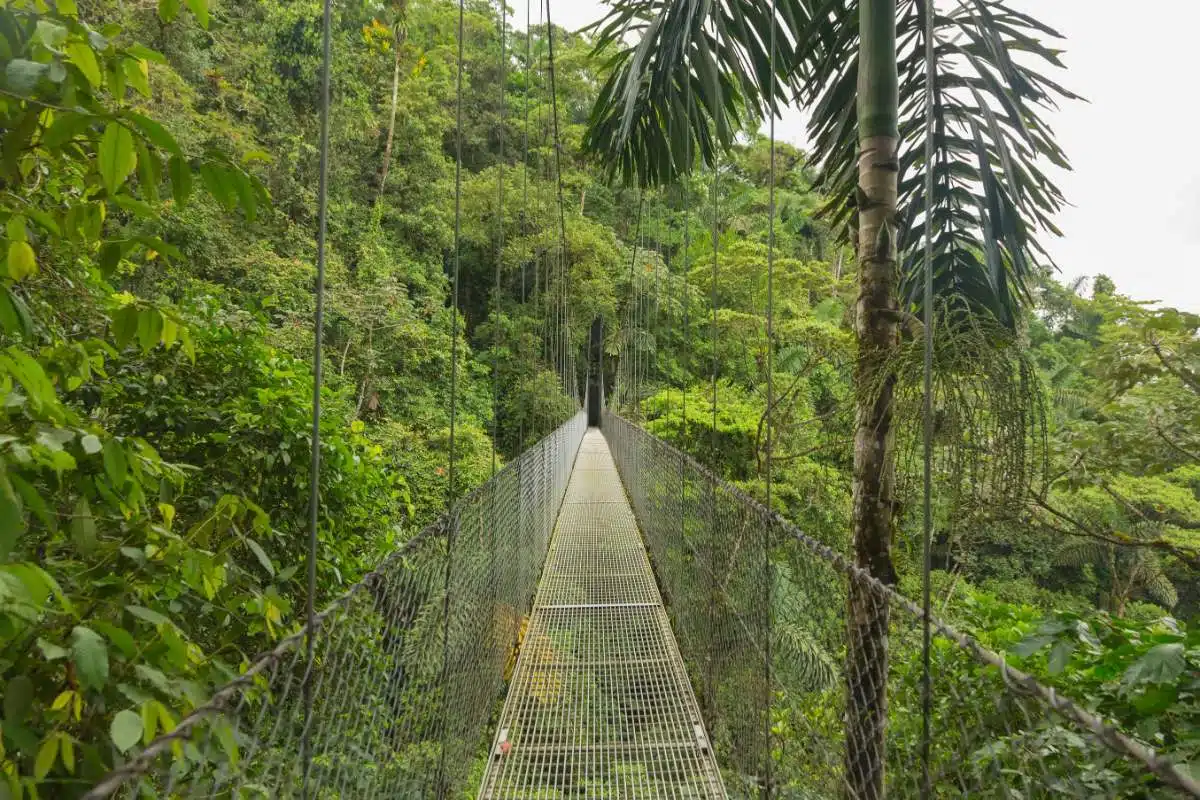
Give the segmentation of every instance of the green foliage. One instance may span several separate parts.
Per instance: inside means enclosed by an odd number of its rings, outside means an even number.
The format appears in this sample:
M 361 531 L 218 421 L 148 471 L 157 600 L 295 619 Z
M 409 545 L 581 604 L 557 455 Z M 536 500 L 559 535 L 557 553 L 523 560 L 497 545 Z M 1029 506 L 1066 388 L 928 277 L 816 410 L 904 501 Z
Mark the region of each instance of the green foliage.
M 0 795 L 69 797 L 177 721 L 297 624 L 303 589 L 309 450 L 320 4 L 310 0 L 246 3 L 11 0 L 0 12 L 0 680 Z M 377 3 L 338 5 L 334 21 L 334 100 L 317 603 L 330 598 L 443 510 L 448 496 L 450 352 L 457 345 L 456 488 L 465 493 L 574 411 L 563 387 L 586 377 L 558 368 L 551 348 L 563 302 L 573 323 L 567 350 L 582 353 L 589 321 L 602 320 L 607 400 L 760 497 L 771 465 L 773 507 L 833 548 L 849 548 L 854 294 L 848 253 L 835 245 L 807 154 L 778 147 L 773 342 L 765 334 L 769 152 L 761 136 L 738 140 L 724 157 L 715 216 L 707 177 L 644 195 L 612 185 L 580 153 L 598 82 L 610 77 L 587 37 L 555 31 L 566 253 L 562 252 L 544 32 L 510 32 L 506 93 L 500 94 L 498 21 L 492 8 L 472 3 L 467 14 L 462 243 L 459 305 L 450 309 L 456 8 L 439 0 L 413 0 L 402 9 Z M 1032 362 L 1042 381 L 975 360 L 991 342 L 939 352 L 944 449 L 960 454 L 939 473 L 961 490 L 938 498 L 937 600 L 991 645 L 1010 650 L 1027 636 L 1052 637 L 1020 659 L 1162 748 L 1192 758 L 1194 636 L 1183 622 L 1161 621 L 1172 590 L 1181 621 L 1199 609 L 1200 489 L 1197 317 L 1133 302 L 1100 281 L 1091 299 L 1047 280 L 1022 336 L 1003 338 Z M 812 730 L 836 739 L 842 724 L 828 703 L 841 653 L 797 624 L 774 643 L 803 694 L 781 698 L 774 722 L 781 748 L 796 750 Z M 1038 442 L 1013 440 L 1015 397 L 1041 390 L 1052 481 L 1027 502 Z M 917 442 L 916 349 L 906 349 L 898 411 L 905 444 Z M 916 505 L 898 509 L 902 582 L 918 575 Z M 392 770 L 418 776 L 439 752 L 432 742 L 398 755 Z M 809 597 L 779 591 L 779 617 L 802 619 Z M 1043 612 L 1054 610 L 1072 626 L 1036 633 Z M 897 482 L 914 488 L 920 465 L 901 458 Z M 382 155 L 393 112 L 395 144 L 385 182 Z M 897 668 L 913 679 L 916 653 L 903 651 Z M 715 360 L 718 382 L 715 432 L 710 381 Z M 963 397 L 977 402 L 971 415 L 950 413 Z M 708 301 L 714 289 L 719 307 L 713 336 Z M 836 769 L 811 753 L 813 772 Z M 1000 603 L 975 585 L 1024 605 Z
M 13 796 L 76 796 L 127 753 L 166 731 L 273 642 L 293 631 L 305 599 L 303 583 L 312 374 L 310 369 L 316 119 L 312 103 L 319 59 L 319 6 L 299 0 L 267 4 L 89 2 L 85 20 L 75 2 L 14 1 L 0 10 L 1 75 L 0 312 L 0 664 L 5 700 L 0 748 L 0 792 Z M 426 1 L 411 8 L 412 35 L 396 44 L 402 66 L 397 157 L 385 192 L 374 188 L 379 121 L 389 117 L 392 51 L 367 7 L 338 11 L 333 187 L 318 557 L 318 605 L 356 579 L 445 507 L 451 314 L 442 262 L 451 230 L 445 202 L 452 173 L 445 146 L 452 121 L 454 13 L 444 4 Z M 491 265 L 466 278 L 456 454 L 460 492 L 487 478 L 492 467 L 490 370 L 471 344 L 494 347 L 510 364 L 522 393 L 503 400 L 513 419 L 496 432 L 512 453 L 570 413 L 559 378 L 544 365 L 538 316 L 547 287 L 511 302 L 512 329 L 491 340 L 478 314 Z M 543 202 L 536 219 L 512 217 L 529 244 L 511 262 L 548 261 L 531 243 L 547 241 L 552 207 Z M 579 220 L 580 248 L 595 252 L 593 281 L 606 282 L 602 227 Z M 496 46 L 494 17 L 471 15 L 481 65 Z M 493 130 L 484 124 L 469 133 L 483 154 L 491 149 Z

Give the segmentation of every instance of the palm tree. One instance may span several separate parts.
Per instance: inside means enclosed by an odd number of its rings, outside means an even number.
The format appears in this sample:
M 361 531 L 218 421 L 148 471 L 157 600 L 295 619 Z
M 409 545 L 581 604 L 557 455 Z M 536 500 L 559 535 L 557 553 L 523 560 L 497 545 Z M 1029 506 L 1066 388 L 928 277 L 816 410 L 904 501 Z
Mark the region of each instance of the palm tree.
M 856 408 L 853 487 L 854 557 L 857 565 L 887 584 L 896 580 L 892 561 L 895 355 L 901 339 L 901 322 L 923 311 L 921 229 L 930 217 L 935 305 L 939 321 L 984 315 L 1015 331 L 1037 261 L 1048 261 L 1035 236 L 1039 230 L 1057 233 L 1051 219 L 1064 200 L 1040 164 L 1068 165 L 1042 114 L 1071 93 L 1037 70 L 1061 65 L 1057 51 L 1042 40 L 1060 38 L 1056 32 L 1002 0 L 959 0 L 949 11 L 924 0 L 611 0 L 612 11 L 598 26 L 598 49 L 612 50 L 611 69 L 591 117 L 584 144 L 624 180 L 643 185 L 669 184 L 701 163 L 714 164 L 742 128 L 794 101 L 807 110 L 814 159 L 821 165 L 828 217 L 858 244 Z M 848 607 L 846 793 L 856 800 L 876 800 L 884 795 L 888 605 L 878 594 L 854 581 Z M 924 61 L 928 14 L 933 13 L 934 83 L 928 86 Z M 932 163 L 926 164 L 925 112 L 932 113 Z M 926 172 L 932 172 L 932 194 L 925 191 Z

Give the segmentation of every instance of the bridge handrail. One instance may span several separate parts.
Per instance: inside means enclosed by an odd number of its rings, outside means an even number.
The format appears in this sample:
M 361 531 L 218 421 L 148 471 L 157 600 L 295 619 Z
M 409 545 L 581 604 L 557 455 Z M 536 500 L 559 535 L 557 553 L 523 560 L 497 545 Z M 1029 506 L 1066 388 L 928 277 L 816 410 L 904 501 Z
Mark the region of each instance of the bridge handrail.
M 998 669 L 1006 685 L 1035 697 L 1047 706 L 1087 731 L 1116 753 L 1138 762 L 1168 785 L 1200 799 L 1200 783 L 1171 760 L 1160 755 L 1150 746 L 1129 736 L 1030 674 L 1010 665 L 1004 657 L 935 615 L 930 615 L 932 628 L 984 666 Z M 738 487 L 730 483 L 691 456 L 607 408 L 603 412 L 603 427 L 622 426 L 628 431 L 651 440 L 715 486 L 775 525 L 791 538 L 843 574 L 883 598 L 902 607 L 918 620 L 924 620 L 924 612 L 918 604 L 852 562 L 842 554 L 807 534 L 803 530 Z
M 191 738 L 198 726 L 207 719 L 228 713 L 230 703 L 259 677 L 279 665 L 287 655 L 294 653 L 303 647 L 310 633 L 315 637 L 330 616 L 348 607 L 356 596 L 383 579 L 388 570 L 452 528 L 460 515 L 492 487 L 496 486 L 522 468 L 525 457 L 561 436 L 570 434 L 573 428 L 580 428 L 579 437 L 585 424 L 585 412 L 580 410 L 550 434 L 505 465 L 486 481 L 459 499 L 450 511 L 444 513 L 387 556 L 373 569 L 330 602 L 316 615 L 311 627 L 307 622 L 293 633 L 283 638 L 271 649 L 260 655 L 246 670 L 213 693 L 209 700 L 184 716 L 171 731 L 157 737 L 127 762 L 111 771 L 83 796 L 83 800 L 100 800 L 111 796 L 129 781 L 151 774 L 155 761 L 180 743 Z

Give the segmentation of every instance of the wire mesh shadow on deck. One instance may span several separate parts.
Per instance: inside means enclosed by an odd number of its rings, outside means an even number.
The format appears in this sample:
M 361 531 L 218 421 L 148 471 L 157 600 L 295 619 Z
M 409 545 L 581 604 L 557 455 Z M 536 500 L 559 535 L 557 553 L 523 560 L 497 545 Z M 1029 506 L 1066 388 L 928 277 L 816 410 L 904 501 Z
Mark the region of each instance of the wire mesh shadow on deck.
M 552 530 L 587 423 L 581 412 L 457 504 L 453 512 L 424 530 L 317 616 L 310 673 L 305 630 L 285 640 L 166 734 L 95 787 L 87 797 L 119 796 L 244 798 L 459 797 L 472 791 L 486 761 L 490 719 L 497 708 L 511 655 L 531 603 Z
M 634 507 L 731 797 L 824 798 L 943 797 L 1014 798 L 1084 797 L 1095 798 L 1200 797 L 1200 786 L 1187 774 L 1135 739 L 1007 664 L 999 656 L 935 618 L 932 622 L 932 684 L 928 757 L 923 750 L 922 677 L 923 614 L 920 608 L 720 479 L 686 455 L 608 411 L 602 428 Z

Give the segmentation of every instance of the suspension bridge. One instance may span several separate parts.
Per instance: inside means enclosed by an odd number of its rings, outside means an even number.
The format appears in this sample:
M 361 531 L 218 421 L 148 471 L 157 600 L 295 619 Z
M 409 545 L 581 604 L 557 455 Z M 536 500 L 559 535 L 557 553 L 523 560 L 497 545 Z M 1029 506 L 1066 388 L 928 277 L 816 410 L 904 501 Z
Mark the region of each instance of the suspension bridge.
M 310 549 L 308 619 L 175 725 L 115 768 L 85 797 L 252 798 L 671 798 L 1096 797 L 1200 797 L 1200 785 L 1185 769 L 939 619 L 677 449 L 607 408 L 596 323 L 581 408 L 570 326 L 556 105 L 553 120 L 560 228 L 555 295 L 545 308 L 547 352 L 578 412 L 463 498 L 455 495 L 454 459 L 458 318 L 454 318 L 450 408 L 450 509 L 322 610 L 312 607 L 315 563 Z M 331 2 L 326 0 L 316 330 L 317 391 L 314 395 L 312 529 L 318 516 L 319 394 L 327 172 Z M 456 244 L 452 279 L 457 300 L 461 211 L 462 6 L 460 2 Z M 621 365 L 625 394 L 634 397 L 646 367 L 634 359 Z M 546 3 L 553 96 L 553 32 Z

